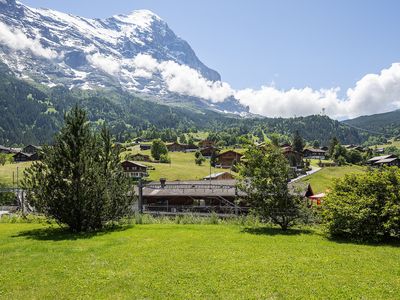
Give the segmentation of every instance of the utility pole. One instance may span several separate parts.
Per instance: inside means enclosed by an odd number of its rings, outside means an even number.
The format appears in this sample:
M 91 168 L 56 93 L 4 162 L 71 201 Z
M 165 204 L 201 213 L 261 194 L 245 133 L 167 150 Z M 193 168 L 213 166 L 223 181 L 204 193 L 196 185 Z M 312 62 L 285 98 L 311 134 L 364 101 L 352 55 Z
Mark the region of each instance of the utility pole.
M 19 185 L 19 167 L 17 167 L 16 181 L 17 187 L 18 189 Z
M 138 188 L 139 192 L 138 203 L 138 207 L 139 213 L 143 213 L 143 183 L 141 178 L 139 181 Z

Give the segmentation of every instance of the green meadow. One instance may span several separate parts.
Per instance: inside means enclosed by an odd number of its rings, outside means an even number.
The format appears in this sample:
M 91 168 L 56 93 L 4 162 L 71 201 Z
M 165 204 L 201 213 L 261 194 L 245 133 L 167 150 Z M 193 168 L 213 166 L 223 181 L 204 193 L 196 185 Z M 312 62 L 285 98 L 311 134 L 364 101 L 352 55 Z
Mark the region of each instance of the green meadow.
M 14 181 L 16 182 L 17 171 L 20 179 L 24 178 L 23 177 L 23 172 L 25 168 L 31 165 L 31 162 L 25 162 L 23 163 L 8 163 L 3 166 L 0 165 L 0 185 L 11 186 L 13 185 L 13 172 L 14 174 Z
M 399 299 L 400 292 L 400 245 L 368 245 L 331 241 L 315 230 L 295 229 L 285 233 L 273 228 L 232 225 L 192 225 L 170 224 L 135 225 L 112 232 L 93 234 L 70 234 L 48 225 L 34 224 L 0 224 L 0 299 L 7 299 Z
M 343 177 L 347 174 L 361 173 L 366 171 L 367 167 L 355 165 L 349 165 L 351 166 L 331 167 L 324 167 L 319 171 L 309 176 L 308 176 L 301 180 L 303 182 L 310 183 L 314 193 L 320 193 L 327 192 L 332 186 L 334 180 Z

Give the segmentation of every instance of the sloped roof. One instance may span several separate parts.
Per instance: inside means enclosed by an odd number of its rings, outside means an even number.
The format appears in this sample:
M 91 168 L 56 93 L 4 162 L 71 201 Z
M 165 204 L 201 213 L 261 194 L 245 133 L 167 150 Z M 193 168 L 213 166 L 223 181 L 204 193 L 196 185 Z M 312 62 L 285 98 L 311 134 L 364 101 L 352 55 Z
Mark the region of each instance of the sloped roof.
M 388 163 L 398 160 L 398 158 L 396 157 L 392 157 L 394 158 L 389 158 L 378 160 L 380 161 L 375 162 L 375 164 L 379 164 Z
M 369 162 L 374 162 L 390 158 L 396 158 L 396 156 L 394 155 L 386 155 L 382 156 L 377 156 L 372 158 L 367 161 Z
M 319 153 L 324 153 L 325 155 L 326 151 L 324 150 L 312 148 L 308 148 L 303 150 L 304 152 L 307 151 Z
M 140 163 L 128 160 L 124 160 L 126 161 L 121 162 L 121 164 L 126 163 L 134 164 L 134 165 L 145 168 L 149 168 L 145 165 L 141 164 Z
M 204 179 L 217 178 L 220 176 L 225 175 L 223 174 L 227 174 L 232 175 L 228 172 L 218 172 L 220 173 L 215 173 L 205 176 Z

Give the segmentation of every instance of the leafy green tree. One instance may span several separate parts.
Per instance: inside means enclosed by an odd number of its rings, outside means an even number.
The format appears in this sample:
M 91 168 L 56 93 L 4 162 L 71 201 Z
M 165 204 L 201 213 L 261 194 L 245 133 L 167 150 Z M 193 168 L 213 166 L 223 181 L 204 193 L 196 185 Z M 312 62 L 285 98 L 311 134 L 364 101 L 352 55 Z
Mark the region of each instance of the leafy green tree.
M 196 151 L 195 154 L 195 164 L 199 165 L 199 166 L 203 164 L 204 163 L 206 159 L 205 159 L 200 151 Z
M 347 157 L 347 149 L 339 143 L 334 147 L 334 149 L 332 157 L 335 161 L 336 160 L 340 157 L 344 157 L 343 158 Z
M 318 149 L 320 146 L 320 142 L 318 140 L 314 140 L 313 143 L 313 147 L 314 149 Z
M 239 173 L 239 177 L 238 188 L 246 194 L 245 200 L 255 212 L 265 221 L 270 221 L 280 226 L 282 230 L 286 230 L 296 222 L 301 216 L 303 206 L 300 197 L 290 193 L 288 187 L 289 167 L 286 159 L 278 148 L 270 144 L 263 147 L 250 146 L 245 153 L 246 163 L 238 165 Z
M 328 149 L 328 156 L 331 157 L 333 156 L 335 148 L 335 146 L 339 144 L 339 140 L 335 137 L 333 137 L 330 142 Z
M 194 140 L 192 135 L 191 134 L 187 140 L 188 145 L 193 146 L 194 144 Z
M 353 164 L 358 164 L 362 162 L 364 160 L 362 154 L 359 152 L 361 151 L 355 150 L 354 149 L 347 152 L 347 162 Z
M 299 133 L 300 132 L 296 130 L 293 136 L 292 143 L 293 150 L 298 152 L 302 152 L 304 148 L 305 144 L 303 140 L 303 139 Z
M 346 177 L 335 182 L 332 190 L 324 200 L 323 211 L 323 222 L 329 234 L 333 236 L 344 237 L 354 240 L 372 240 L 376 241 L 384 239 L 391 236 L 400 237 L 400 191 L 399 187 L 400 179 L 400 169 L 395 167 L 376 170 L 372 170 L 367 173 L 347 175 Z
M 124 174 L 119 157 L 119 148 L 114 146 L 110 132 L 104 127 L 100 135 L 90 129 L 85 111 L 76 106 L 65 117 L 65 124 L 60 133 L 56 135 L 54 143 L 51 147 L 44 147 L 41 154 L 42 160 L 35 162 L 26 170 L 23 185 L 28 191 L 27 197 L 30 204 L 38 211 L 54 219 L 60 224 L 68 226 L 71 231 L 76 232 L 95 230 L 103 228 L 109 222 L 119 220 L 130 213 L 133 202 L 132 190 L 129 185 L 129 180 Z
M 274 146 L 279 146 L 279 134 L 273 133 L 271 134 L 270 134 L 269 138 L 271 142 Z
M 160 160 L 161 155 L 166 155 L 168 154 L 168 150 L 164 142 L 159 139 L 157 139 L 152 142 L 151 151 L 151 153 L 152 157 L 156 160 Z
M 2 166 L 6 164 L 7 160 L 7 155 L 4 153 L 0 153 L 0 165 L 2 165 Z
M 385 154 L 391 154 L 400 156 L 400 149 L 395 146 L 392 145 L 385 148 Z

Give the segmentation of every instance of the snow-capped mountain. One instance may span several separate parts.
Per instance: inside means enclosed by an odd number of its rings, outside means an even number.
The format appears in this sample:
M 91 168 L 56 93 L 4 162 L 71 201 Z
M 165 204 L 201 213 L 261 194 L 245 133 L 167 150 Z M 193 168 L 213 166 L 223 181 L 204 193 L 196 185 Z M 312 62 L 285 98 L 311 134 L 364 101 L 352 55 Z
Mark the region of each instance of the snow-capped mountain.
M 19 77 L 28 78 L 51 87 L 62 84 L 70 88 L 90 89 L 103 88 L 121 88 L 136 93 L 149 95 L 161 101 L 168 100 L 184 101 L 190 99 L 219 110 L 235 112 L 243 112 L 247 110 L 239 102 L 227 93 L 215 99 L 208 93 L 201 90 L 201 84 L 194 90 L 191 82 L 186 82 L 188 77 L 198 79 L 200 83 L 223 90 L 228 90 L 220 80 L 220 75 L 202 63 L 187 42 L 177 36 L 160 17 L 148 10 L 138 10 L 126 15 L 116 15 L 106 19 L 90 19 L 71 15 L 48 9 L 31 8 L 13 0 L 0 0 L 0 59 Z

